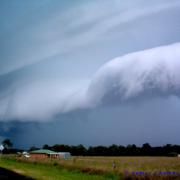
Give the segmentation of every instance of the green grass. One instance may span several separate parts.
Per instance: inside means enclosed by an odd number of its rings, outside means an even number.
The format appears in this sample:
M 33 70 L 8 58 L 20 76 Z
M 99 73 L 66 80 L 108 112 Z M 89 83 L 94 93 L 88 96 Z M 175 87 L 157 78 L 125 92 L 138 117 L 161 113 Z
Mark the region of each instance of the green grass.
M 77 166 L 84 167 L 88 167 L 90 168 L 102 170 L 106 172 L 113 172 L 114 170 L 112 166 L 113 162 L 117 163 L 116 164 L 116 169 L 119 173 L 123 173 L 125 170 L 132 171 L 173 171 L 180 172 L 180 158 L 176 157 L 74 157 L 76 158 L 66 161 L 68 160 L 61 160 L 59 163 L 66 165 L 70 165 L 73 164 Z
M 24 162 L 20 161 L 17 159 L 6 157 L 1 157 L 0 160 L 0 167 L 6 168 L 15 172 L 26 176 L 31 177 L 35 179 L 44 180 L 60 180 L 58 179 L 63 180 L 114 180 L 118 177 L 110 174 L 103 175 L 99 175 L 93 174 L 83 173 L 75 169 L 70 171 L 55 164 L 51 164 L 32 162 Z
M 0 158 L 0 166 L 15 171 L 24 175 L 29 176 L 36 179 L 49 180 L 54 179 L 69 180 L 73 179 L 82 180 L 108 180 L 131 179 L 162 180 L 171 180 L 180 179 L 180 175 L 151 175 L 159 172 L 175 172 L 180 173 L 180 158 L 174 157 L 73 157 L 67 160 L 61 159 L 51 159 L 47 158 L 43 159 L 35 159 L 31 158 L 27 159 L 20 157 L 7 155 Z M 133 175 L 132 171 L 133 172 L 137 172 L 152 173 L 148 177 L 140 175 Z M 115 170 L 112 165 L 114 161 L 116 165 Z M 128 171 L 128 176 L 124 173 Z

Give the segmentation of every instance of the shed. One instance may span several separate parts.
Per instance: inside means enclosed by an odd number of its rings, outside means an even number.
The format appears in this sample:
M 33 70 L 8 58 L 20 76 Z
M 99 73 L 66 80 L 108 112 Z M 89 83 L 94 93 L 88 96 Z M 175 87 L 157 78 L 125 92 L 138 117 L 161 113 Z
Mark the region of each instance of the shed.
M 66 158 L 64 159 L 69 158 L 71 157 L 71 154 L 68 152 L 58 152 L 59 156 L 59 158 Z

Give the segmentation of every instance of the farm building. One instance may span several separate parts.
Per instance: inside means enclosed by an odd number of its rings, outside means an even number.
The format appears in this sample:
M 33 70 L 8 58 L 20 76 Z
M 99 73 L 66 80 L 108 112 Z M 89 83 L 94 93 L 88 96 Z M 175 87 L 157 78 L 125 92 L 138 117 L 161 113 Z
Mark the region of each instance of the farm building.
M 66 158 L 64 159 L 71 157 L 71 154 L 68 152 L 58 152 L 59 156 L 59 158 Z
M 49 158 L 47 157 L 52 158 L 59 158 L 59 154 L 53 151 L 45 149 L 41 149 L 39 150 L 35 150 L 30 152 L 30 156 L 36 158 Z
M 30 156 L 36 158 L 68 158 L 72 155 L 68 152 L 56 152 L 49 150 L 45 149 L 41 149 L 39 150 L 35 150 L 30 152 Z

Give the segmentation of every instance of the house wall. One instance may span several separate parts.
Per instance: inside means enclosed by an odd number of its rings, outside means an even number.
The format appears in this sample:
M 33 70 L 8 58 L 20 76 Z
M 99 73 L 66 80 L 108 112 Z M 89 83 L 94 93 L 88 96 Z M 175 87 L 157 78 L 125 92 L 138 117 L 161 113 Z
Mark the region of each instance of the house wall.
M 53 158 L 59 158 L 59 155 L 57 154 L 51 154 L 50 157 Z
M 47 154 L 33 153 L 29 155 L 33 158 L 59 158 L 59 154 L 50 154 L 52 155 Z
M 34 153 L 29 155 L 33 158 L 47 158 L 49 156 L 46 154 L 36 154 Z

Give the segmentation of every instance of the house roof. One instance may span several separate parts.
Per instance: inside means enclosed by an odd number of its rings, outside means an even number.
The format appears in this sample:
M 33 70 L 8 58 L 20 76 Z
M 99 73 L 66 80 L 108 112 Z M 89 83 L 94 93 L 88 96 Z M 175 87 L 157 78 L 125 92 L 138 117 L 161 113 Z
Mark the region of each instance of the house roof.
M 46 149 L 38 149 L 40 150 L 35 150 L 30 152 L 30 153 L 35 154 L 56 154 L 56 152 Z

